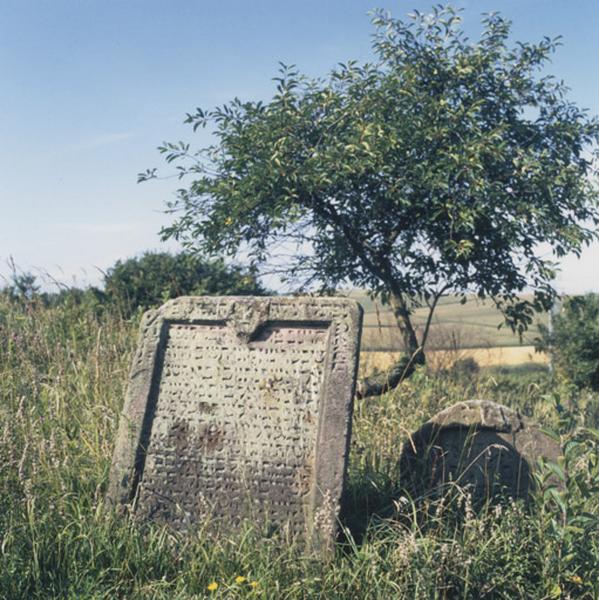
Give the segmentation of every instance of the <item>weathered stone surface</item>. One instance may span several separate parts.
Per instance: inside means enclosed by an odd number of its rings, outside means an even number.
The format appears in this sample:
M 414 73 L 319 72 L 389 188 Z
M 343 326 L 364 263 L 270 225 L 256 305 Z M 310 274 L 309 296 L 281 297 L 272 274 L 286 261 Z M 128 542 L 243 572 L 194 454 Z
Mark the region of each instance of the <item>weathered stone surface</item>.
M 430 495 L 434 496 L 443 493 L 445 485 L 454 482 L 470 487 L 475 504 L 500 493 L 515 498 L 526 498 L 532 485 L 531 472 L 540 456 L 555 462 L 561 454 L 560 445 L 531 422 L 512 409 L 489 401 L 475 400 L 456 404 L 440 412 L 420 428 L 403 447 L 400 462 L 402 484 L 415 496 Z
M 362 313 L 357 302 L 337 298 L 182 297 L 144 315 L 113 459 L 108 495 L 111 502 L 130 506 L 139 517 L 168 523 L 181 530 L 198 526 L 229 527 L 248 517 L 260 524 L 277 525 L 319 544 L 332 542 L 343 487 L 349 442 Z

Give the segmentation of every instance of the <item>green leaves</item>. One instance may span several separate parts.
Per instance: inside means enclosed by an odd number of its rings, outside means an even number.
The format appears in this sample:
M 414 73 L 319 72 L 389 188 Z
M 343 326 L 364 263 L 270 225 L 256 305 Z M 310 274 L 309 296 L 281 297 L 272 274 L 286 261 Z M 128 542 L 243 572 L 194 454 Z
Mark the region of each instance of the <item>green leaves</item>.
M 107 298 L 127 317 L 140 309 L 144 310 L 161 304 L 169 299 L 184 295 L 262 295 L 267 291 L 257 282 L 253 273 L 232 265 L 227 265 L 221 260 L 204 260 L 200 256 L 187 253 L 172 254 L 148 252 L 139 257 L 117 262 L 105 275 L 105 287 Z M 233 225 L 233 217 L 227 217 L 220 223 L 220 227 L 225 229 Z
M 267 103 L 234 101 L 208 111 L 198 108 L 185 119 L 194 128 L 211 127 L 216 143 L 195 153 L 187 143 L 164 144 L 159 148 L 168 163 L 177 164 L 177 175 L 192 178 L 170 206 L 176 221 L 163 230 L 163 237 L 175 237 L 209 255 L 245 253 L 256 267 L 276 264 L 297 287 L 318 285 L 324 290 L 348 284 L 368 288 L 376 294 L 398 293 L 408 297 L 432 297 L 440 288 L 457 293 L 473 292 L 481 297 L 492 296 L 514 330 L 522 332 L 532 320 L 532 311 L 550 305 L 554 267 L 551 257 L 537 255 L 538 245 L 547 242 L 558 257 L 570 252 L 579 253 L 583 245 L 596 238 L 599 220 L 598 191 L 591 181 L 598 168 L 593 146 L 599 141 L 599 122 L 568 100 L 565 85 L 539 73 L 559 44 L 559 38 L 508 46 L 511 24 L 496 13 L 484 16 L 482 37 L 473 44 L 462 33 L 458 11 L 436 6 L 428 16 L 415 11 L 406 22 L 379 10 L 373 14 L 375 63 L 340 62 L 327 79 L 309 79 L 294 66 L 281 65 L 272 99 Z M 533 302 L 520 302 L 516 296 L 528 287 L 535 293 Z M 283 263 L 275 250 L 283 247 L 288 258 Z M 140 179 L 150 179 L 157 174 L 149 169 Z
M 587 294 L 583 296 L 577 296 L 566 299 L 559 313 L 554 316 L 552 331 L 545 327 L 541 328 L 541 338 L 536 340 L 537 349 L 552 353 L 557 372 L 577 386 L 599 390 L 599 296 L 595 294 Z

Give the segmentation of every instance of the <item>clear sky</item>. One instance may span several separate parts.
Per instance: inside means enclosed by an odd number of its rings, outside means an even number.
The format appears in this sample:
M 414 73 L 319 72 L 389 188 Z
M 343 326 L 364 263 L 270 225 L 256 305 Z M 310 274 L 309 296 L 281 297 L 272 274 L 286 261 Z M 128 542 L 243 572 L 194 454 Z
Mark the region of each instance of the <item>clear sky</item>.
M 269 99 L 279 61 L 294 64 L 309 75 L 323 75 L 339 61 L 369 59 L 371 27 L 367 12 L 374 7 L 388 8 L 396 16 L 405 16 L 413 7 L 426 12 L 431 1 L 319 0 L 0 0 L 0 259 L 0 276 L 8 273 L 7 259 L 10 255 L 22 269 L 48 273 L 65 283 L 98 283 L 101 269 L 145 250 L 163 248 L 157 232 L 170 218 L 160 211 L 179 183 L 176 179 L 136 185 L 136 173 L 163 163 L 155 148 L 163 141 L 187 140 L 198 146 L 206 142 L 205 132 L 194 135 L 182 121 L 197 106 L 208 108 L 238 96 L 243 99 Z M 461 0 L 452 5 L 464 8 L 464 24 L 471 37 L 477 37 L 481 12 L 497 10 L 514 21 L 514 40 L 535 41 L 544 36 L 563 35 L 563 46 L 556 55 L 550 71 L 572 87 L 571 98 L 599 115 L 599 2 L 595 0 Z M 580 261 L 566 259 L 558 283 L 561 290 L 573 293 L 599 289 L 599 244 L 587 250 Z

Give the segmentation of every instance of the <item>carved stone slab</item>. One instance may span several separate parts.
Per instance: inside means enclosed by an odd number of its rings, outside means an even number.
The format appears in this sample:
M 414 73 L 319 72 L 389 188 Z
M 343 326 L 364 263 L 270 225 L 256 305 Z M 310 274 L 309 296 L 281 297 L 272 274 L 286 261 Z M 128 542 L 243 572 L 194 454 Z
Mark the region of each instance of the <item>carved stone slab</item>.
M 499 494 L 517 498 L 526 498 L 533 484 L 532 473 L 540 457 L 556 463 L 561 454 L 559 443 L 541 431 L 539 427 L 510 408 L 489 401 L 474 400 L 458 403 L 440 412 L 421 427 L 403 446 L 400 462 L 402 484 L 415 497 L 442 494 L 445 487 L 455 482 L 471 490 L 474 502 L 478 504 Z
M 333 541 L 346 468 L 359 347 L 362 312 L 357 302 L 339 298 L 182 297 L 144 315 L 118 434 L 107 496 L 113 503 L 128 505 L 141 518 L 169 523 L 177 529 L 229 527 L 246 518 L 283 528 L 321 546 Z

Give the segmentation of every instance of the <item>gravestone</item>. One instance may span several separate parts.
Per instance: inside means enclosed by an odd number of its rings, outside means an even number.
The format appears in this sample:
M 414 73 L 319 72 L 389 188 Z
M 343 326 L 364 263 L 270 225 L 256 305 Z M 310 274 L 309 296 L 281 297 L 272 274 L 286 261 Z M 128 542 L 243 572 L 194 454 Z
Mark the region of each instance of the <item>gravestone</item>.
M 561 454 L 559 443 L 541 431 L 539 427 L 510 408 L 489 401 L 474 400 L 458 403 L 440 412 L 421 427 L 404 445 L 400 459 L 401 478 L 403 486 L 415 497 L 427 496 L 434 497 L 443 494 L 447 487 L 456 483 L 471 490 L 473 502 L 479 505 L 486 500 L 501 495 L 517 498 L 526 498 L 533 484 L 531 475 L 540 457 L 555 463 Z
M 130 506 L 136 516 L 168 524 L 179 530 L 207 527 L 211 529 L 235 527 L 242 519 L 251 519 L 261 526 L 274 526 L 307 539 L 318 547 L 333 541 L 346 468 L 359 347 L 362 312 L 357 302 L 340 298 L 182 297 L 144 315 L 113 459 L 108 496 L 113 503 Z

